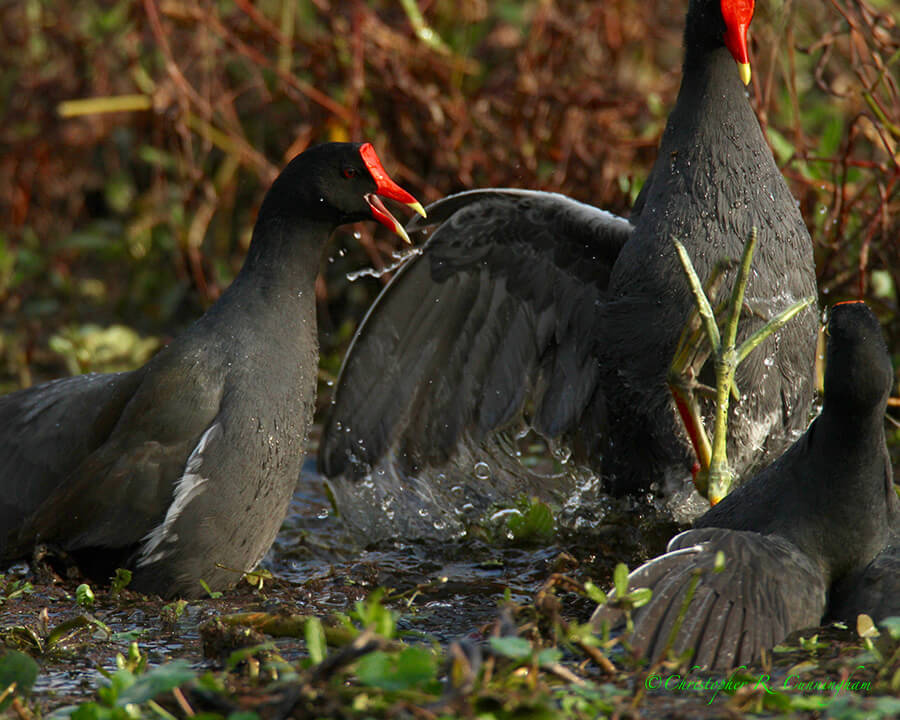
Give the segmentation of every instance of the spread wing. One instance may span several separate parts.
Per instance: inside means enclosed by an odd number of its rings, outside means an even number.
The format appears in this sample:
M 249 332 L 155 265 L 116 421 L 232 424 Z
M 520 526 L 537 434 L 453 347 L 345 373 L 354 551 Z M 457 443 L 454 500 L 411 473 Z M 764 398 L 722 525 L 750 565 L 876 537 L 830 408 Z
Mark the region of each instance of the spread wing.
M 603 424 L 603 402 L 597 389 L 598 369 L 592 344 L 600 335 L 596 326 L 611 266 L 632 230 L 628 221 L 561 195 L 533 191 L 491 190 L 466 192 L 441 200 L 428 208 L 429 222 L 441 222 L 419 255 L 407 262 L 381 293 L 361 325 L 345 359 L 320 445 L 319 466 L 329 476 L 363 476 L 390 454 L 407 471 L 439 465 L 460 452 L 460 445 L 484 442 L 493 432 L 519 426 L 524 421 L 548 439 L 578 433 L 589 447 Z
M 692 650 L 691 664 L 712 670 L 723 670 L 757 660 L 761 650 L 770 649 L 796 629 L 820 625 L 826 602 L 826 581 L 820 568 L 791 543 L 777 536 L 717 528 L 704 528 L 683 532 L 671 541 L 667 552 L 636 569 L 629 577 L 629 591 L 642 587 L 652 589 L 651 601 L 633 612 L 634 631 L 629 641 L 636 652 L 654 662 L 662 657 L 673 634 L 672 650 L 678 655 Z M 606 622 L 611 629 L 624 625 L 624 613 L 611 602 L 595 610 L 591 621 L 598 630 Z M 677 622 L 692 588 L 693 592 L 679 628 Z

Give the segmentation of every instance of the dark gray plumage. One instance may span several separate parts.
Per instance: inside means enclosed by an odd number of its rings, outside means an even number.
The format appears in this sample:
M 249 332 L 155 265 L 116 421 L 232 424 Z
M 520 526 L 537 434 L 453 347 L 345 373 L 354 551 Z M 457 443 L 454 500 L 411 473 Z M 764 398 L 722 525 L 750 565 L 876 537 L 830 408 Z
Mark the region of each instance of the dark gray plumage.
M 387 286 L 364 321 L 346 358 L 320 445 L 319 462 L 339 497 L 353 504 L 354 481 L 367 476 L 376 487 L 390 477 L 398 480 L 383 492 L 385 503 L 405 486 L 437 484 L 448 466 L 483 458 L 496 476 L 502 463 L 480 451 L 496 436 L 529 426 L 553 442 L 565 441 L 574 449 L 575 458 L 620 493 L 645 490 L 655 483 L 683 487 L 694 459 L 670 400 L 665 377 L 692 301 L 671 238 L 684 242 L 703 280 L 722 258 L 738 258 L 753 226 L 760 237 L 746 300 L 755 312 L 742 319 L 739 340 L 793 301 L 816 295 L 812 244 L 796 205 L 767 146 L 724 36 L 742 34 L 724 23 L 722 8 L 740 12 L 731 0 L 691 0 L 686 22 L 684 77 L 655 162 L 628 222 L 553 194 L 486 191 L 459 194 L 432 206 L 428 220 L 443 220 L 423 249 Z M 731 411 L 728 457 L 740 472 L 751 471 L 784 449 L 806 425 L 812 398 L 816 312 L 810 307 L 761 347 L 737 370 L 737 385 L 748 394 Z
M 396 222 L 373 197 L 376 192 L 417 206 L 413 198 L 387 178 L 369 145 L 331 143 L 313 148 L 294 159 L 274 182 L 261 207 L 245 264 L 232 284 L 204 316 L 139 369 L 125 373 L 71 377 L 13 393 L 0 399 L 0 562 L 28 557 L 38 542 L 69 551 L 86 572 L 106 581 L 117 566 L 133 569 L 132 588 L 168 596 L 202 594 L 201 578 L 213 589 L 227 588 L 261 560 L 279 530 L 297 481 L 314 404 L 318 357 L 314 285 L 323 246 L 337 225 L 374 218 L 394 228 Z
M 454 195 L 428 206 L 428 222 L 445 222 L 421 255 L 407 261 L 370 310 L 348 352 L 320 456 L 323 471 L 330 477 L 379 457 L 396 442 L 408 468 L 442 464 L 452 454 L 464 433 L 479 439 L 515 420 L 529 396 L 536 398 L 532 425 L 549 438 L 570 429 L 563 418 L 582 417 L 582 431 L 589 431 L 592 395 L 599 375 L 593 340 L 600 331 L 595 308 L 604 297 L 609 269 L 632 230 L 628 221 L 560 195 L 533 191 L 489 190 Z M 602 408 L 593 408 L 596 426 L 603 424 Z M 410 431 L 396 435 L 401 426 Z

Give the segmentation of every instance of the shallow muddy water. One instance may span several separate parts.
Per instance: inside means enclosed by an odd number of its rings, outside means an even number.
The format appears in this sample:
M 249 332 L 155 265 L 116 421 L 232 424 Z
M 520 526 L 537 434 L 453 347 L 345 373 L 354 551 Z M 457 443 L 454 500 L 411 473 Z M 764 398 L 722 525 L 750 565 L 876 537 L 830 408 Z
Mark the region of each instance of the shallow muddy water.
M 560 522 L 550 536 L 525 542 L 511 540 L 504 524 L 511 515 L 522 514 L 514 507 L 486 511 L 484 522 L 461 537 L 412 540 L 384 540 L 371 544 L 348 528 L 332 508 L 322 478 L 315 473 L 314 463 L 307 461 L 285 525 L 262 565 L 276 577 L 259 591 L 242 582 L 219 598 L 190 602 L 177 618 L 163 601 L 126 593 L 116 599 L 97 587 L 97 604 L 91 608 L 80 608 L 73 597 L 77 581 L 50 582 L 36 577 L 26 565 L 17 566 L 6 580 L 21 577 L 33 583 L 34 591 L 0 604 L 0 623 L 7 646 L 18 646 L 39 660 L 42 670 L 33 692 L 43 707 L 53 708 L 93 696 L 99 681 L 99 669 L 114 670 L 116 653 L 126 653 L 133 639 L 153 665 L 184 657 L 196 668 L 221 667 L 222 656 L 205 644 L 199 626 L 218 616 L 239 611 L 327 616 L 348 611 L 378 587 L 386 590 L 386 604 L 401 614 L 397 627 L 409 636 L 445 644 L 461 636 L 481 638 L 498 616 L 498 606 L 506 599 L 519 604 L 531 603 L 537 590 L 556 572 L 606 585 L 617 561 L 633 565 L 659 551 L 677 528 L 642 516 L 627 504 L 600 516 L 594 507 L 588 516 Z M 98 619 L 112 634 L 88 623 L 50 649 L 41 650 L 22 641 L 13 628 L 28 628 L 42 638 L 62 622 L 84 616 Z M 302 639 L 288 637 L 275 640 L 278 652 L 289 661 L 305 653 Z M 576 620 L 585 621 L 594 607 L 586 600 L 570 594 L 566 614 Z

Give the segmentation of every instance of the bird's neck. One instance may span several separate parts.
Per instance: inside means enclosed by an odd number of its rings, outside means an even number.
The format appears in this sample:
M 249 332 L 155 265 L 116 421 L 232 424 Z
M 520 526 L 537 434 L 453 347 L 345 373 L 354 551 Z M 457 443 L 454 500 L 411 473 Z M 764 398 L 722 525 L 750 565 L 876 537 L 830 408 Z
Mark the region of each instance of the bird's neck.
M 727 49 L 723 47 L 712 50 L 687 52 L 683 67 L 682 82 L 675 105 L 669 117 L 660 148 L 659 159 L 668 162 L 670 152 L 684 153 L 707 152 L 721 147 L 724 152 L 730 149 L 738 151 L 757 145 L 765 146 L 758 122 L 748 100 L 746 88 L 740 80 L 737 66 Z
M 819 477 L 807 477 L 806 482 L 817 484 L 808 504 L 813 516 L 819 516 L 807 537 L 819 537 L 814 545 L 819 562 L 823 564 L 831 582 L 868 563 L 884 546 L 898 511 L 883 430 L 883 413 L 870 412 L 857 416 L 847 416 L 826 408 L 816 421 L 818 425 L 814 442 L 819 446 L 820 462 L 817 467 Z M 860 507 L 865 509 L 866 517 L 862 523 L 859 518 Z
M 670 270 L 679 267 L 672 246 L 673 237 L 684 243 L 702 280 L 706 280 L 714 264 L 727 257 L 738 257 L 753 227 L 759 227 L 761 234 L 757 256 L 767 253 L 768 240 L 776 231 L 762 232 L 767 225 L 792 238 L 802 226 L 792 198 L 768 148 L 731 54 L 724 48 L 687 54 L 679 96 L 668 120 L 652 170 L 638 204 L 634 240 L 622 256 L 635 264 L 652 263 L 643 277 L 624 277 L 628 285 L 624 292 L 657 295 L 672 292 L 686 296 L 684 279 Z M 611 285 L 614 292 L 622 292 L 615 272 Z M 753 298 L 753 278 L 748 294 Z
M 760 185 L 783 183 L 766 145 L 732 57 L 724 47 L 706 52 L 692 51 L 686 56 L 680 90 L 662 137 L 656 160 L 636 205 L 635 234 L 646 243 L 671 247 L 671 237 L 675 236 L 689 247 L 709 245 L 720 252 L 708 262 L 717 262 L 735 229 L 729 226 L 750 213 Z M 698 268 L 705 278 L 706 267 Z M 699 257 L 701 265 L 708 261 Z
M 873 412 L 871 407 L 864 412 L 855 413 L 838 408 L 828 408 L 826 399 L 826 406 L 816 421 L 817 426 L 814 441 L 828 466 L 832 468 L 846 468 L 841 472 L 832 472 L 827 475 L 836 479 L 840 487 L 819 490 L 839 493 L 858 502 L 864 502 L 884 494 L 885 488 L 880 475 L 877 483 L 873 479 L 874 468 L 890 469 L 886 465 L 886 449 L 883 430 L 884 412 Z
M 335 228 L 334 223 L 324 220 L 295 222 L 276 218 L 258 222 L 243 266 L 235 282 L 244 283 L 248 280 L 262 291 L 290 289 L 313 284 L 317 275 L 323 247 Z
M 324 244 L 334 229 L 332 222 L 290 222 L 274 219 L 257 223 L 248 253 L 241 270 L 216 304 L 207 314 L 212 325 L 229 324 L 237 317 L 248 316 L 245 325 L 249 328 L 266 328 L 274 325 L 276 333 L 315 335 L 315 281 Z

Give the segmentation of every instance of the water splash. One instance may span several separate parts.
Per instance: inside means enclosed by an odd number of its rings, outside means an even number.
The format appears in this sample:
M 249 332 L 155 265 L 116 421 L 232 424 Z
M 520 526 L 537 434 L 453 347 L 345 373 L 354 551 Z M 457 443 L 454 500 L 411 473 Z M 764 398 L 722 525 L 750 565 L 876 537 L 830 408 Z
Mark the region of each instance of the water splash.
M 347 273 L 346 277 L 348 281 L 353 282 L 363 277 L 372 277 L 377 279 L 395 271 L 412 258 L 421 254 L 423 250 L 421 246 L 417 246 L 401 254 L 395 262 L 387 265 L 380 269 L 372 268 L 367 268 Z

